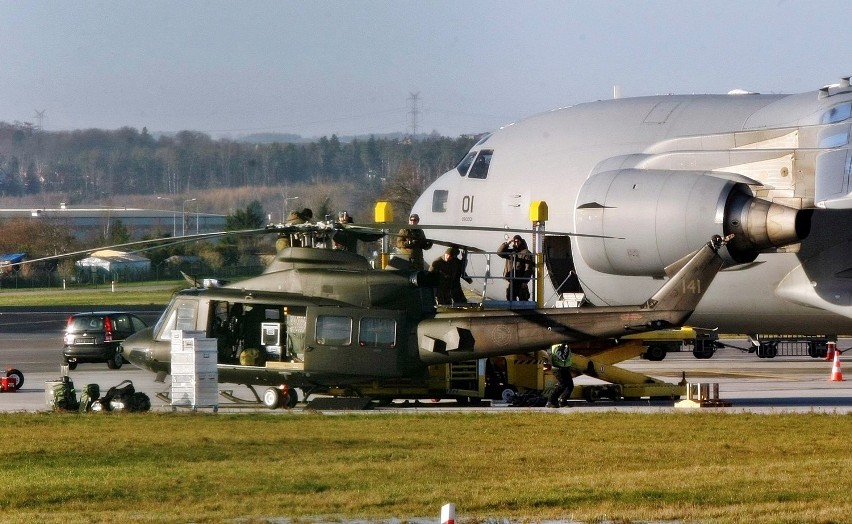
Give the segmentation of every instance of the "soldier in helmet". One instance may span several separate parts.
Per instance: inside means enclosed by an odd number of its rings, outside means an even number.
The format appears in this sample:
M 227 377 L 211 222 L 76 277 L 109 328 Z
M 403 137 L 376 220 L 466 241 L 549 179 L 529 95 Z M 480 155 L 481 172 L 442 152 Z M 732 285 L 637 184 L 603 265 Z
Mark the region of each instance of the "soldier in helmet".
M 399 231 L 397 238 L 397 251 L 408 258 L 413 269 L 419 271 L 424 269 L 424 263 L 423 250 L 432 248 L 432 242 L 427 239 L 422 229 L 418 228 L 419 220 L 419 215 L 412 213 L 409 218 L 409 228 L 404 228 Z
M 551 408 L 556 408 L 566 406 L 574 387 L 572 374 L 570 369 L 572 362 L 572 356 L 570 348 L 568 344 L 554 344 L 550 350 L 550 359 L 553 373 L 556 379 L 557 383 L 549 395 L 546 407 Z

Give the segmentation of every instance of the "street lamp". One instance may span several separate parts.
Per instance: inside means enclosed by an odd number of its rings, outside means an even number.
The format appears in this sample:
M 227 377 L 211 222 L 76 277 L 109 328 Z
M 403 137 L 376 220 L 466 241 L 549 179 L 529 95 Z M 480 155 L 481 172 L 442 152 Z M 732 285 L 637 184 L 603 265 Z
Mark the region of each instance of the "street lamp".
M 185 219 L 185 204 L 189 202 L 192 202 L 198 200 L 195 198 L 191 198 L 193 199 L 188 199 L 183 201 L 182 210 L 182 236 L 185 236 L 185 224 L 186 226 Z
M 176 211 L 173 206 L 173 238 L 176 237 Z M 169 200 L 173 202 L 173 200 L 164 197 L 159 196 L 155 197 L 160 200 Z

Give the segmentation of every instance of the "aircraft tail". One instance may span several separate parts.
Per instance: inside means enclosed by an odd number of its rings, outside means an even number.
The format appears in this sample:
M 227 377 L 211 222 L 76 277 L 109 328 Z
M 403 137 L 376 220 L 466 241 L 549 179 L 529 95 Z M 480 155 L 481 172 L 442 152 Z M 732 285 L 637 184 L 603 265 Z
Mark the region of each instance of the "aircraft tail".
M 724 239 L 715 235 L 706 245 L 693 254 L 674 263 L 666 269 L 667 273 L 677 270 L 670 279 L 662 288 L 643 304 L 642 309 L 672 310 L 689 311 L 694 310 L 714 278 L 722 266 L 723 261 L 718 252 L 734 235 L 730 235 Z

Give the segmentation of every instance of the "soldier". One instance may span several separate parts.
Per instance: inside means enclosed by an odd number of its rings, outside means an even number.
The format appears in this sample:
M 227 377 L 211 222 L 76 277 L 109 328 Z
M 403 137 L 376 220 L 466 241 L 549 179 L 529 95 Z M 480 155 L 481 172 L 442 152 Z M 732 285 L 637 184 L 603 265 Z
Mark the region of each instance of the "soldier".
M 554 376 L 555 376 L 557 383 L 549 395 L 546 407 L 551 408 L 563 407 L 567 405 L 567 401 L 570 397 L 574 387 L 572 374 L 570 369 L 572 364 L 572 356 L 570 348 L 568 344 L 554 344 L 550 350 L 550 360 Z
M 460 284 L 460 279 L 466 278 L 463 261 L 458 258 L 459 251 L 457 247 L 450 247 L 437 259 L 430 266 L 429 272 L 437 276 L 437 284 L 436 297 L 438 304 L 444 305 L 461 304 L 467 302 Z
M 532 255 L 528 248 L 526 243 L 520 235 L 515 235 L 510 242 L 504 242 L 498 249 L 498 255 L 505 259 L 504 277 L 508 282 L 506 296 L 508 301 L 517 300 L 527 301 L 531 298 L 528 284 L 533 273 L 533 262 Z
M 409 225 L 414 227 L 404 228 L 399 231 L 397 238 L 397 247 L 398 252 L 406 256 L 415 270 L 419 271 L 424 269 L 424 265 L 423 250 L 432 248 L 432 243 L 426 237 L 423 231 L 416 227 L 419 223 L 419 216 L 416 214 L 411 214 L 409 218 Z
M 353 233 L 344 229 L 335 230 L 333 236 L 333 248 L 353 252 L 357 252 L 357 239 Z M 354 220 L 348 213 L 348 211 L 341 211 L 338 215 L 338 222 L 342 224 L 351 224 Z

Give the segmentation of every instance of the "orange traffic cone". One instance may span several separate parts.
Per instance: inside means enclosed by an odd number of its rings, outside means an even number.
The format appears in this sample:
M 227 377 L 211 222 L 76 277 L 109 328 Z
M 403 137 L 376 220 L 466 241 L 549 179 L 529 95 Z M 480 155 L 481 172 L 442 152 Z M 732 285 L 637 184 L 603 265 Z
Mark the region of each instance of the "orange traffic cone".
M 841 370 L 840 359 L 840 351 L 835 351 L 832 370 L 831 374 L 830 381 L 844 381 Z
M 829 341 L 828 343 L 827 341 L 827 350 L 826 355 L 824 360 L 827 361 L 833 361 L 836 353 L 836 342 Z

